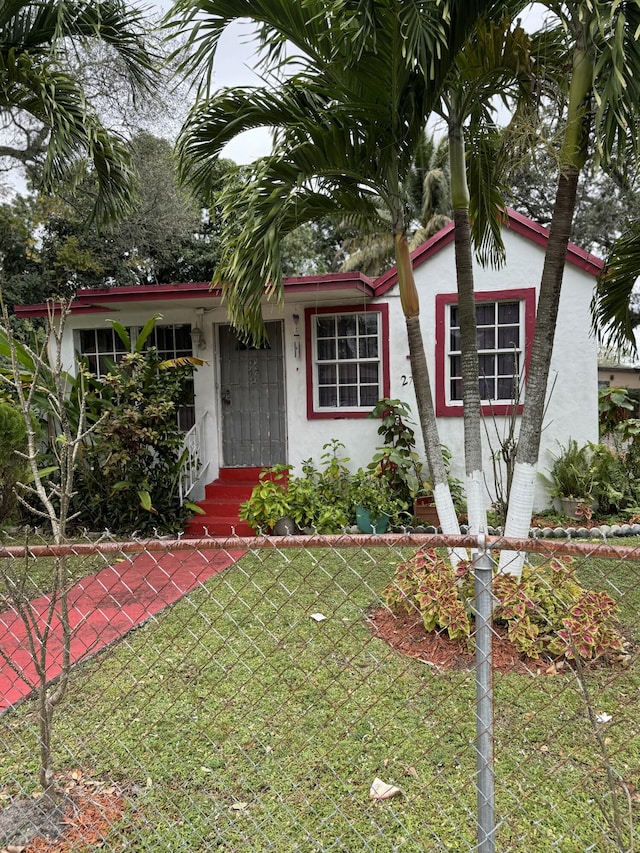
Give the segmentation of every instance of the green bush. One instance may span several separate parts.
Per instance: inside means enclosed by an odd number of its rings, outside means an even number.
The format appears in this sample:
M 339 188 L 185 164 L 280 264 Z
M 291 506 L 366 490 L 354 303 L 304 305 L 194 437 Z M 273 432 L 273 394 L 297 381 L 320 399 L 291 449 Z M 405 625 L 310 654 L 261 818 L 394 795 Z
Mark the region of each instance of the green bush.
M 616 628 L 617 605 L 606 593 L 583 589 L 576 579 L 571 558 L 553 558 L 541 566 L 526 566 L 520 580 L 509 574 L 495 574 L 493 586 L 495 600 L 494 621 L 507 627 L 507 635 L 521 653 L 535 660 L 544 654 L 592 660 L 607 654 L 621 652 L 623 640 Z M 455 573 L 448 559 L 434 550 L 421 550 L 399 565 L 392 581 L 384 592 L 386 602 L 392 610 L 420 611 L 426 631 L 446 630 L 451 639 L 462 639 L 472 645 L 473 621 L 470 607 L 474 595 L 472 570 L 470 563 L 460 562 Z
M 0 401 L 0 527 L 15 518 L 17 503 L 15 490 L 18 483 L 24 480 L 27 469 L 26 460 L 18 454 L 27 452 L 27 436 L 25 423 L 22 415 L 11 402 Z
M 586 444 L 580 447 L 575 439 L 570 439 L 566 447 L 560 446 L 560 452 L 557 456 L 553 456 L 553 462 L 548 476 L 543 476 L 551 498 L 571 498 L 579 500 L 590 500 L 593 494 L 594 486 L 593 453 L 592 445 Z
M 354 512 L 350 504 L 348 458 L 340 456 L 345 447 L 336 439 L 323 446 L 322 470 L 316 469 L 312 459 L 304 460 L 302 477 L 287 476 L 291 466 L 276 465 L 260 474 L 260 482 L 253 490 L 249 499 L 241 505 L 239 516 L 257 532 L 270 533 L 280 518 L 289 517 L 295 522 L 299 530 L 310 529 L 323 534 L 339 533 L 354 522 Z
M 594 483 L 593 494 L 599 514 L 604 515 L 619 514 L 629 507 L 636 507 L 640 501 L 640 469 L 638 465 L 637 455 L 632 452 L 621 453 L 605 445 L 592 445 L 592 466 Z
M 177 411 L 191 393 L 187 380 L 193 370 L 192 363 L 164 363 L 154 348 L 127 354 L 102 380 L 93 379 L 93 406 L 100 419 L 79 460 L 76 505 L 81 523 L 93 529 L 151 532 L 156 528 L 164 531 L 181 530 L 190 510 L 180 504 L 179 482 L 185 458 L 183 435 L 177 426 Z

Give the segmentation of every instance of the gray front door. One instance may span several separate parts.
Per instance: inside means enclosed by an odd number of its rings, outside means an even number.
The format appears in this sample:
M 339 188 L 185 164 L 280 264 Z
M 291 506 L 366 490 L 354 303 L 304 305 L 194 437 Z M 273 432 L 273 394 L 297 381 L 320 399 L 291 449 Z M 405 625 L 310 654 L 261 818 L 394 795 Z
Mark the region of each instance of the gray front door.
M 269 343 L 259 348 L 240 342 L 231 326 L 220 326 L 221 399 L 223 454 L 223 464 L 227 467 L 269 466 L 286 462 L 286 432 L 282 324 L 277 322 L 266 323 Z

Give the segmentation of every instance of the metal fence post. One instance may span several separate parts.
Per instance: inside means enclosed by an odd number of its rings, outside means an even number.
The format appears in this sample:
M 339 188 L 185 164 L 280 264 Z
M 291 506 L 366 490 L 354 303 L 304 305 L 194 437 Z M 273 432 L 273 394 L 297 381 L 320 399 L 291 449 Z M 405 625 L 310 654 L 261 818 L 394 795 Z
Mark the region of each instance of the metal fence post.
M 492 654 L 492 616 L 493 602 L 492 589 L 493 561 L 485 546 L 485 537 L 482 533 L 478 537 L 478 549 L 474 555 L 473 564 L 475 583 L 475 602 L 476 690 L 477 814 L 477 853 L 495 853 L 494 775 L 493 687 Z

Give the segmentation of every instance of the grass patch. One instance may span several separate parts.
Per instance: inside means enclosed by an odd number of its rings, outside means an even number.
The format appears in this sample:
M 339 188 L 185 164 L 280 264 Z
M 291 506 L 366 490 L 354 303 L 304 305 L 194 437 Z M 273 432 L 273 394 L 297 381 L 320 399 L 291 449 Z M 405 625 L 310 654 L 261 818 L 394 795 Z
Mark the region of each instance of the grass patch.
M 400 656 L 370 633 L 366 619 L 403 555 L 390 549 L 307 549 L 252 553 L 75 673 L 55 731 L 58 763 L 68 769 L 79 766 L 96 776 L 128 787 L 130 810 L 109 838 L 111 849 L 263 851 L 471 851 L 475 845 L 475 689 L 473 672 L 436 673 L 426 664 Z M 518 853 L 555 850 L 565 853 L 615 850 L 602 758 L 575 677 L 496 675 L 496 812 L 499 823 L 496 849 Z M 624 781 L 640 790 L 640 668 L 637 657 L 626 671 L 593 667 L 586 676 L 598 711 L 612 715 L 605 732 L 611 763 Z M 32 706 L 0 718 L 0 775 L 10 796 L 34 789 L 37 724 Z M 639 641 L 640 565 L 594 559 L 578 567 L 581 582 L 619 592 L 624 622 Z M 376 804 L 368 796 L 375 775 L 400 786 L 406 795 Z M 314 612 L 326 615 L 326 621 L 313 621 Z
M 13 591 L 18 590 L 25 599 L 33 599 L 50 593 L 54 587 L 56 570 L 56 557 L 40 557 L 36 559 L 28 555 L 17 557 L 0 557 L 0 612 L 5 611 L 10 604 Z M 92 575 L 111 564 L 112 557 L 96 554 L 94 555 L 72 555 L 67 558 L 67 577 L 69 586 L 86 576 Z M 38 545 L 51 544 L 40 539 L 36 542 L 27 543 L 0 536 L 0 547 L 23 547 L 27 544 Z

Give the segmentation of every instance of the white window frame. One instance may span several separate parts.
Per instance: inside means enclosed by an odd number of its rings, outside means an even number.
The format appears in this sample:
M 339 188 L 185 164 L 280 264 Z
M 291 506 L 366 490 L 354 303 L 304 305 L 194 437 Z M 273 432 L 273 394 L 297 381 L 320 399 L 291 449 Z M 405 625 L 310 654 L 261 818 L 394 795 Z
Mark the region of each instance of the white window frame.
M 483 300 L 476 303 L 477 309 L 493 306 L 493 322 L 484 324 L 478 326 L 478 334 L 484 328 L 494 330 L 494 347 L 478 348 L 478 355 L 481 363 L 483 356 L 494 357 L 494 369 L 492 374 L 487 374 L 488 380 L 493 383 L 494 390 L 498 391 L 501 378 L 510 378 L 517 393 L 507 397 L 497 396 L 481 396 L 482 405 L 512 405 L 521 396 L 517 390 L 520 385 L 524 361 L 525 329 L 525 299 L 511 297 L 505 299 Z M 452 380 L 461 380 L 461 376 L 452 376 L 452 358 L 461 358 L 461 351 L 451 348 L 452 329 L 459 329 L 459 326 L 453 326 L 451 318 L 454 310 L 458 311 L 458 303 L 449 303 L 446 312 L 445 385 L 445 397 L 447 406 L 462 405 L 462 390 L 459 397 L 454 397 L 452 393 Z M 499 330 L 509 328 L 514 326 L 518 327 L 518 345 L 499 346 Z M 500 322 L 497 309 L 502 305 L 518 305 L 518 322 Z M 517 360 L 516 371 L 506 372 L 499 372 L 499 362 L 501 357 L 511 359 L 515 356 Z M 484 377 L 482 367 L 480 363 L 480 383 L 482 387 Z
M 309 372 L 310 390 L 308 394 L 309 408 L 309 417 L 360 417 L 367 416 L 378 400 L 387 395 L 385 391 L 388 385 L 388 343 L 385 339 L 385 334 L 388 330 L 388 318 L 385 306 L 377 305 L 365 309 L 355 306 L 326 309 L 311 309 L 308 314 Z M 340 341 L 344 338 L 339 333 L 338 324 L 340 319 L 355 318 L 356 355 L 345 358 L 340 352 Z M 325 339 L 335 341 L 335 352 L 333 357 L 319 358 L 319 343 L 324 339 L 319 336 L 319 322 L 332 319 L 334 323 L 334 336 Z M 355 366 L 357 375 L 355 382 L 341 382 L 339 375 L 340 367 L 346 365 Z M 320 399 L 321 388 L 336 388 L 336 405 L 321 405 Z M 361 334 L 359 327 L 360 317 L 375 318 L 376 324 L 375 334 Z M 357 404 L 340 403 L 340 388 L 355 388 L 357 393 Z M 360 342 L 364 339 L 375 340 L 376 356 L 360 355 Z M 377 370 L 377 383 L 369 382 L 361 374 L 361 369 L 368 364 L 375 365 Z M 334 382 L 321 381 L 320 373 L 324 366 L 334 366 L 336 373 Z M 375 391 L 363 402 L 363 390 L 375 387 Z

